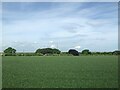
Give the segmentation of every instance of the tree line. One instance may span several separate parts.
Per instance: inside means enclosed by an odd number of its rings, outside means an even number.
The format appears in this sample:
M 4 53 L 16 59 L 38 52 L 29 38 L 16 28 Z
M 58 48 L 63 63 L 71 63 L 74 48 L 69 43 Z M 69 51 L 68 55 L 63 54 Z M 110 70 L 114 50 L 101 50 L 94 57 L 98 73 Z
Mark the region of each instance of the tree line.
M 11 47 L 7 47 L 9 48 L 5 49 L 2 55 L 3 56 L 72 56 L 87 55 L 120 55 L 120 51 L 117 50 L 112 52 L 91 52 L 90 50 L 86 49 L 81 52 L 76 51 L 78 50 L 72 49 L 68 50 L 68 52 L 62 52 L 58 49 L 54 48 L 55 49 L 49 48 L 41 48 L 36 50 L 35 52 L 31 53 L 25 53 L 21 52 L 23 53 L 16 52 L 17 50 Z

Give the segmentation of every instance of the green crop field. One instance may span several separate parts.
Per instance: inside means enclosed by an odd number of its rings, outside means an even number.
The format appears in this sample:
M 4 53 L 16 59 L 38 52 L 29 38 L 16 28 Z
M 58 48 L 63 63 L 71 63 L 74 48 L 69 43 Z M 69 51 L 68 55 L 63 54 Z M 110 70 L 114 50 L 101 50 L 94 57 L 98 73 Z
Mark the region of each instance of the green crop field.
M 8 57 L 3 57 L 2 61 L 3 63 L 3 78 L 2 82 L 3 84 L 3 88 L 117 88 L 118 86 L 118 60 L 117 56 L 81 56 L 77 57 L 71 56 L 35 56 L 31 57 L 23 56 L 9 56 L 11 57 L 6 56 Z

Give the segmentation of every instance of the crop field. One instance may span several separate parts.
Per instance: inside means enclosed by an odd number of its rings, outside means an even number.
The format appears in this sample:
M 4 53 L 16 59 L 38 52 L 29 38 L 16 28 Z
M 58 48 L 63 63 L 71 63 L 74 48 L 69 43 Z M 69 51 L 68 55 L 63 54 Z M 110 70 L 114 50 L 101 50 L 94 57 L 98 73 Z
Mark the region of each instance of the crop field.
M 3 66 L 2 71 L 3 69 L 3 81 L 2 79 L 3 88 L 117 88 L 118 86 L 118 60 L 117 56 L 72 56 L 30 56 L 6 56 L 8 57 L 3 57 L 2 62 Z

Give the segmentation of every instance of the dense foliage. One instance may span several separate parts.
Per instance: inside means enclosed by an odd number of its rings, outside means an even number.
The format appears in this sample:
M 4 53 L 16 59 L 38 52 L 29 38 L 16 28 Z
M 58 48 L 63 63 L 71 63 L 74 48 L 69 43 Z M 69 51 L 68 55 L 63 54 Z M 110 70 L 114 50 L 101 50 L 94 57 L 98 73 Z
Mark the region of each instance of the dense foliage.
M 15 56 L 16 52 L 16 49 L 12 48 L 13 47 L 8 47 L 8 48 L 4 50 L 5 56 Z
M 87 55 L 92 53 L 87 49 L 86 49 L 82 51 L 82 54 Z
M 45 48 L 41 49 L 37 49 L 35 53 L 40 53 L 44 55 L 47 54 L 60 54 L 61 51 L 57 49 L 48 48 Z
M 120 51 L 117 50 L 112 53 L 112 54 L 116 55 L 120 55 Z
M 92 52 L 87 49 L 86 49 L 81 52 L 76 51 L 78 50 L 72 49 L 71 49 L 67 52 L 62 52 L 58 49 L 54 48 L 55 49 L 49 48 L 45 48 L 37 49 L 35 53 L 33 52 L 16 52 L 16 49 L 12 48 L 13 47 L 8 47 L 8 48 L 4 50 L 4 53 L 0 53 L 0 55 L 5 56 L 44 56 L 42 55 L 51 56 L 77 56 L 81 55 L 79 56 L 84 55 L 120 55 L 120 51 L 118 50 L 111 52 Z
M 67 52 L 70 54 L 74 55 L 75 56 L 79 56 L 79 52 L 78 51 L 74 49 L 71 49 Z

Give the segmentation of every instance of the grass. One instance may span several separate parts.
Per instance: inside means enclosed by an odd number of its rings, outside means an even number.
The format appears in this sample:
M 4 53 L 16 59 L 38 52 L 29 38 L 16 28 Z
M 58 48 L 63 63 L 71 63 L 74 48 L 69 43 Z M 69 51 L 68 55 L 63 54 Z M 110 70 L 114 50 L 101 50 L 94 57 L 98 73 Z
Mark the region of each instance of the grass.
M 38 57 L 16 56 L 11 56 L 9 57 L 3 57 L 3 88 L 117 88 L 118 86 L 118 62 L 117 56 L 81 56 L 77 57 L 69 56 L 44 56 Z

